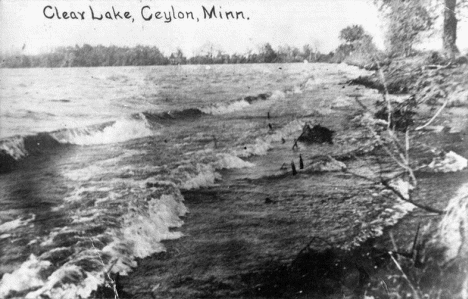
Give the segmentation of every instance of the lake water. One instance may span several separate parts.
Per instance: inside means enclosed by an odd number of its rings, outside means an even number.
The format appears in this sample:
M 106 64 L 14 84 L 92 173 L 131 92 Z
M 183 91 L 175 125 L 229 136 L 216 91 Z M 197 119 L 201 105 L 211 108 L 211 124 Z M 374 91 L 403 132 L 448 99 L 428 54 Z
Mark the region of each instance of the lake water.
M 164 250 L 162 241 L 182 237 L 177 228 L 184 224 L 180 217 L 187 213 L 180 190 L 213 185 L 222 180 L 267 177 L 282 173 L 280 156 L 288 163 L 298 153 L 291 153 L 291 143 L 301 132 L 304 122 L 298 116 L 316 112 L 316 98 L 312 97 L 295 102 L 305 89 L 312 90 L 317 86 L 342 82 L 363 73 L 355 68 L 341 65 L 315 64 L 257 64 L 251 65 L 178 66 L 150 67 L 35 69 L 0 69 L 0 81 L 0 168 L 0 297 L 37 298 L 42 294 L 55 298 L 87 297 L 102 282 L 106 271 L 125 273 L 137 266 L 136 260 Z M 270 157 L 266 159 L 251 159 L 260 156 Z

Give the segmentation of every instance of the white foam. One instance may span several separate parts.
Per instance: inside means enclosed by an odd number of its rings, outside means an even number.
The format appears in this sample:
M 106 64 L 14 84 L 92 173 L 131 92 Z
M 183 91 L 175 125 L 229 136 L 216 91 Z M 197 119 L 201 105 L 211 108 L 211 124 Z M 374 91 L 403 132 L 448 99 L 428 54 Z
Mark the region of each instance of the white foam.
M 466 168 L 468 164 L 468 160 L 452 151 L 448 152 L 450 153 L 445 154 L 444 159 L 436 158 L 427 166 L 432 169 L 436 172 L 441 172 L 445 173 L 450 172 L 455 172 L 460 171 Z
M 102 172 L 103 168 L 99 166 L 95 165 L 90 165 L 88 166 L 83 168 L 71 170 L 67 170 L 63 172 L 64 176 L 71 180 L 78 181 L 87 181 L 93 178 L 97 174 L 102 174 Z M 69 200 L 73 200 L 73 196 L 70 196 Z M 76 193 L 75 196 L 77 195 Z
M 275 90 L 270 97 L 271 100 L 280 100 L 285 98 L 286 96 L 287 95 L 283 92 L 279 90 Z
M 249 106 L 251 104 L 244 100 L 240 100 L 227 104 L 217 105 L 205 107 L 200 109 L 203 112 L 208 114 L 217 115 L 225 114 L 241 110 Z
M 186 178 L 180 185 L 180 188 L 188 190 L 197 189 L 201 187 L 205 187 L 214 185 L 215 181 L 222 177 L 217 173 L 216 173 L 214 168 L 210 165 L 201 164 L 197 164 L 196 167 L 197 168 L 195 174 L 191 174 L 187 173 L 184 174 Z
M 72 223 L 83 223 L 95 221 L 97 219 L 102 216 L 102 214 L 99 209 L 94 209 L 90 211 L 87 211 L 86 216 L 78 215 L 71 215 Z M 91 215 L 89 217 L 89 214 L 93 214 Z
M 381 236 L 385 227 L 392 226 L 398 223 L 399 220 L 416 208 L 413 204 L 401 199 L 389 190 L 384 190 L 383 193 L 392 194 L 395 199 L 395 204 L 390 208 L 385 209 L 376 219 L 369 223 L 363 223 L 359 233 L 350 243 L 342 247 L 348 250 L 356 246 L 358 246 L 369 238 Z M 409 191 L 414 188 L 410 183 L 399 179 L 397 179 L 389 184 L 393 187 L 407 199 L 409 198 Z
M 150 201 L 147 217 L 133 217 L 126 214 L 125 221 L 124 228 L 121 230 L 125 240 L 132 242 L 134 243 L 133 253 L 136 257 L 143 258 L 155 252 L 163 250 L 164 246 L 160 242 L 164 240 L 180 238 L 183 234 L 179 232 L 171 232 L 168 228 L 179 227 L 184 223 L 178 216 L 183 216 L 187 211 L 184 205 L 173 195 L 163 195 L 158 199 L 154 199 Z
M 246 158 L 254 155 L 258 156 L 262 155 L 266 155 L 267 151 L 272 147 L 272 143 L 281 141 L 283 138 L 287 138 L 293 134 L 302 130 L 304 123 L 303 121 L 295 120 L 289 123 L 278 130 L 274 133 L 265 137 L 256 138 L 254 143 L 246 145 L 241 148 L 236 149 L 232 151 L 233 155 Z
M 19 136 L 14 136 L 16 137 L 10 137 L 4 140 L 0 143 L 0 149 L 4 150 L 5 152 L 16 160 L 18 160 L 28 155 L 28 152 L 26 151 L 23 137 Z
M 118 162 L 126 158 L 139 154 L 144 154 L 143 151 L 132 150 L 128 150 L 121 154 L 116 157 L 94 162 L 93 164 L 85 167 L 74 169 L 70 169 L 64 168 L 62 174 L 62 175 L 71 180 L 78 181 L 87 181 L 91 179 L 95 178 L 96 175 L 103 175 L 107 171 L 112 171 L 114 167 L 118 164 Z M 126 166 L 119 168 L 122 170 L 130 171 L 131 166 Z M 143 169 L 147 169 L 152 166 L 146 166 L 142 168 L 138 167 L 139 170 Z M 111 189 L 109 188 L 105 189 L 101 188 L 99 191 L 107 191 Z M 88 190 L 93 192 L 93 189 Z M 69 199 L 73 199 L 71 196 Z
M 41 277 L 41 272 L 50 267 L 51 263 L 47 261 L 42 261 L 38 259 L 35 255 L 31 255 L 28 260 L 21 265 L 18 269 L 11 273 L 5 273 L 0 283 L 0 297 L 5 298 L 10 292 L 14 291 L 19 292 L 27 290 L 33 288 L 39 287 L 43 285 L 44 281 Z
M 179 167 L 173 170 L 170 175 L 164 174 L 167 184 L 161 181 L 157 181 L 158 185 L 150 189 L 146 188 L 148 181 L 140 181 L 135 187 L 139 190 L 144 189 L 159 193 L 161 188 L 171 194 L 164 193 L 158 198 L 152 198 L 148 201 L 146 196 L 136 197 L 122 206 L 122 215 L 117 221 L 122 225 L 118 228 L 108 228 L 105 239 L 112 240 L 101 250 L 94 248 L 82 248 L 76 251 L 71 261 L 57 269 L 46 279 L 35 283 L 34 287 L 25 286 L 24 290 L 40 288 L 28 294 L 29 299 L 44 295 L 54 298 L 66 298 L 87 297 L 95 289 L 104 282 L 103 271 L 95 272 L 86 272 L 73 262 L 84 260 L 91 262 L 103 263 L 99 256 L 107 256 L 106 263 L 102 265 L 103 269 L 108 268 L 112 265 L 112 271 L 124 274 L 129 272 L 136 264 L 136 258 L 141 258 L 165 250 L 162 240 L 180 238 L 183 234 L 169 228 L 182 226 L 183 222 L 179 217 L 188 212 L 183 203 L 183 198 L 178 188 L 193 189 L 212 185 L 222 177 L 215 170 L 220 169 L 225 169 L 251 167 L 255 165 L 234 155 L 226 153 L 217 153 L 211 149 L 205 149 L 188 154 L 186 159 L 180 162 Z M 80 210 L 71 215 L 73 222 L 69 225 L 76 225 L 99 218 L 100 209 L 110 200 L 124 200 L 110 192 L 104 200 L 95 204 L 95 209 L 86 209 L 82 214 Z M 269 143 L 281 140 L 282 136 L 291 130 L 301 129 L 303 125 L 298 122 L 293 122 L 274 134 L 268 136 L 264 139 L 257 140 L 257 150 L 259 149 L 258 144 L 263 143 L 267 149 Z M 68 177 L 77 180 L 87 180 L 96 172 L 102 173 L 102 167 L 91 165 L 84 170 L 75 172 L 69 171 Z M 93 185 L 79 188 L 67 198 L 67 202 L 74 201 L 81 199 L 85 193 L 98 191 L 100 187 Z M 41 246 L 52 246 L 56 236 L 63 233 L 72 232 L 73 228 L 66 227 L 57 231 L 52 231 L 47 238 L 41 241 Z
M 32 217 L 28 219 L 17 219 L 7 222 L 4 223 L 0 225 L 0 233 L 4 233 L 5 232 L 10 231 L 21 226 L 23 226 L 27 224 L 35 219 L 35 215 L 32 215 Z
M 112 239 L 101 251 L 93 245 L 86 248 L 77 246 L 71 259 L 65 264 L 56 269 L 45 279 L 41 279 L 41 274 L 46 268 L 50 274 L 51 263 L 32 256 L 11 274 L 5 274 L 0 286 L 0 297 L 8 296 L 12 291 L 22 291 L 35 290 L 28 293 L 26 298 L 37 298 L 44 296 L 51 298 L 88 298 L 92 292 L 105 282 L 104 273 L 108 271 L 117 272 L 124 274 L 128 273 L 132 268 L 137 266 L 135 258 L 143 258 L 165 249 L 161 241 L 169 239 L 181 238 L 182 233 L 171 231 L 170 228 L 182 226 L 183 222 L 179 217 L 186 214 L 187 210 L 183 203 L 183 198 L 180 192 L 172 182 L 158 182 L 160 186 L 168 186 L 166 192 L 173 192 L 169 194 L 164 194 L 157 198 L 136 198 L 130 202 L 125 213 L 119 218 L 122 227 L 108 230 L 102 235 L 94 238 Z M 51 232 L 48 238 L 42 242 L 40 246 L 48 246 L 53 245 L 53 239 L 60 234 L 74 231 L 67 226 L 59 230 Z M 83 262 L 92 264 L 93 271 L 86 271 L 79 265 Z M 99 210 L 85 210 L 92 214 Z M 94 240 L 90 236 L 88 240 Z
M 71 232 L 75 232 L 74 230 L 67 226 L 65 226 L 59 229 L 55 229 L 51 232 L 49 234 L 47 237 L 43 238 L 43 240 L 40 244 L 42 247 L 51 246 L 53 245 L 54 238 L 60 234 L 70 233 Z
M 221 179 L 221 175 L 215 171 L 221 169 L 236 169 L 249 167 L 253 167 L 254 164 L 243 160 L 236 156 L 224 153 L 219 153 L 211 157 L 215 160 L 207 164 L 197 163 L 193 170 L 192 168 L 190 160 L 187 161 L 188 165 L 181 166 L 173 173 L 178 175 L 179 177 L 182 176 L 181 183 L 179 184 L 180 188 L 187 190 L 196 189 L 203 187 L 211 186 L 215 184 L 215 181 Z M 210 150 L 203 150 L 191 153 L 194 160 L 200 160 L 200 154 L 211 154 L 213 150 L 209 149 Z
M 228 154 L 218 154 L 215 156 L 219 159 L 211 165 L 213 165 L 215 169 L 237 169 L 251 167 L 255 166 L 254 164 L 243 160 L 238 157 Z
M 67 132 L 63 132 L 52 134 L 53 137 L 57 139 L 61 143 L 67 144 L 88 145 L 117 143 L 139 138 L 150 136 L 154 134 L 146 120 L 124 119 L 117 121 L 113 124 L 101 130 L 88 128 L 69 130 Z
M 164 251 L 166 247 L 160 242 L 163 240 L 180 238 L 183 235 L 179 232 L 171 232 L 170 228 L 175 227 L 179 227 L 184 223 L 179 217 L 184 215 L 188 212 L 182 202 L 183 198 L 179 191 L 175 194 L 163 195 L 159 198 L 152 199 L 148 202 L 148 206 L 145 210 L 140 207 L 133 207 L 133 211 L 123 216 L 122 220 L 123 224 L 122 228 L 114 233 L 114 241 L 102 249 L 103 252 L 111 255 L 113 260 L 118 259 L 112 270 L 114 272 L 126 273 L 137 265 L 133 257 L 143 258 L 157 252 Z
M 86 272 L 76 265 L 65 265 L 52 273 L 42 287 L 37 290 L 26 295 L 26 299 L 30 299 L 39 298 L 44 295 L 50 298 L 88 298 L 95 289 L 104 281 L 102 272 L 98 273 L 94 272 Z M 74 283 L 61 283 L 64 281 L 72 282 Z

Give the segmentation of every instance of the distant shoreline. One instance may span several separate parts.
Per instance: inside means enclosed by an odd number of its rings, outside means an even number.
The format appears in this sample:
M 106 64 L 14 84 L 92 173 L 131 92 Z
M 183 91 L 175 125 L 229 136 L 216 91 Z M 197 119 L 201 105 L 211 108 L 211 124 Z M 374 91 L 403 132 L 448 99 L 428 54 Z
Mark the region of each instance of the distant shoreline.
M 328 62 L 334 62 L 334 53 L 323 54 L 308 45 L 304 45 L 301 49 L 291 46 L 283 46 L 276 50 L 267 42 L 256 53 L 252 52 L 228 54 L 212 45 L 207 45 L 197 54 L 188 57 L 179 49 L 169 55 L 165 55 L 155 46 L 142 46 L 128 47 L 106 46 L 99 45 L 93 46 L 87 44 L 57 48 L 51 52 L 34 55 L 26 55 L 19 53 L 0 55 L 0 68 L 32 68 L 41 67 L 46 68 L 79 67 L 122 66 L 180 65 L 242 64 L 255 63 L 279 63 Z

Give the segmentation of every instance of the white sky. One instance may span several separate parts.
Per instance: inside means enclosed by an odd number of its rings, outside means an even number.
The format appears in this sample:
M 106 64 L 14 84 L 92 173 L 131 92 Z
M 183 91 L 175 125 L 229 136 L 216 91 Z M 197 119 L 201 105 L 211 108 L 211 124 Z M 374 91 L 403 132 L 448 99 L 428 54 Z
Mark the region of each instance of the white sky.
M 274 48 L 284 44 L 300 47 L 307 43 L 319 45 L 319 50 L 323 52 L 334 50 L 340 43 L 338 36 L 341 29 L 352 24 L 360 24 L 372 35 L 379 46 L 383 47 L 383 28 L 380 22 L 381 18 L 371 0 L 230 0 L 171 0 L 130 0 L 98 1 L 82 0 L 78 1 L 52 0 L 48 1 L 24 0 L 0 0 L 0 43 L 2 52 L 21 49 L 25 44 L 24 51 L 27 54 L 50 50 L 58 46 L 72 46 L 77 44 L 133 46 L 138 44 L 156 46 L 167 55 L 179 46 L 189 57 L 203 45 L 210 42 L 229 53 L 243 53 L 250 49 L 255 51 L 263 43 L 270 42 Z M 157 11 L 170 12 L 172 4 L 176 11 L 192 11 L 195 17 L 200 17 L 200 22 L 185 20 L 173 20 L 169 23 L 157 20 L 144 21 L 141 16 L 141 8 L 146 5 L 150 6 L 153 13 Z M 202 4 L 209 9 L 213 5 L 223 11 L 243 11 L 248 20 L 203 20 Z M 58 8 L 59 12 L 85 11 L 85 20 L 70 20 L 47 19 L 42 12 L 47 5 Z M 134 23 L 128 20 L 91 20 L 89 5 L 91 5 L 96 13 L 103 13 L 114 8 L 122 12 L 129 11 L 134 19 Z M 462 49 L 468 47 L 466 39 L 459 38 L 459 45 Z M 464 36 L 462 31 L 458 37 Z

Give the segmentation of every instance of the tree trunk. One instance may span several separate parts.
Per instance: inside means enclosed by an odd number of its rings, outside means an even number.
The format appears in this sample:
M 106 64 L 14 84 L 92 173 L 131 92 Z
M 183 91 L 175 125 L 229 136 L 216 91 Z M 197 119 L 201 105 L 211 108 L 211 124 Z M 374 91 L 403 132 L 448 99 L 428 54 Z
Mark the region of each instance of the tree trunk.
M 457 31 L 457 22 L 455 10 L 456 10 L 456 4 L 457 0 L 444 0 L 445 7 L 444 8 L 444 14 L 443 37 L 443 47 L 444 51 L 450 58 L 454 58 L 454 56 L 459 52 L 456 45 Z

